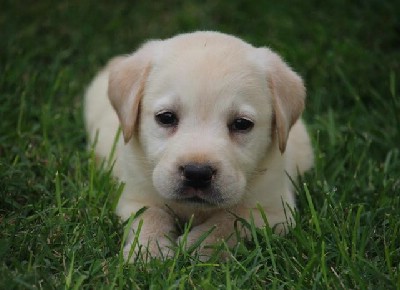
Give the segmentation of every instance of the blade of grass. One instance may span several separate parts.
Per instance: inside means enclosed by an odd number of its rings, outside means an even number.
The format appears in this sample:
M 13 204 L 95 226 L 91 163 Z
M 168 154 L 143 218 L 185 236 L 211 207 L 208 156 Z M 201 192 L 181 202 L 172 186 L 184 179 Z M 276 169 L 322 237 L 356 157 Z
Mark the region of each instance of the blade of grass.
M 306 196 L 306 197 L 311 214 L 311 217 L 317 233 L 320 237 L 322 234 L 319 221 L 318 216 L 313 203 L 308 187 L 306 183 L 304 183 L 303 186 Z
M 61 194 L 61 183 L 59 173 L 60 172 L 56 171 L 55 180 L 55 192 L 57 205 L 58 211 L 61 215 L 62 211 L 62 207 Z

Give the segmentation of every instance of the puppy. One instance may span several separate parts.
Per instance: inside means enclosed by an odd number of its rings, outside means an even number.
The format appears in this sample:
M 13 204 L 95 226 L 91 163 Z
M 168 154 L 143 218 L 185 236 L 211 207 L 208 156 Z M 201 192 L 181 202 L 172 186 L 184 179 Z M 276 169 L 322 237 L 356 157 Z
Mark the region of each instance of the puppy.
M 295 199 L 291 181 L 313 166 L 313 155 L 308 134 L 303 123 L 299 118 L 304 108 L 305 90 L 302 80 L 279 56 L 267 48 L 256 48 L 238 38 L 217 32 L 197 32 L 175 36 L 169 39 L 149 41 L 132 54 L 114 58 L 97 76 L 87 90 L 85 100 L 85 119 L 90 142 L 98 138 L 95 151 L 98 158 L 108 158 L 118 129 L 122 128 L 122 136 L 116 143 L 114 175 L 126 184 L 117 207 L 117 213 L 124 221 L 144 207 L 148 208 L 134 222 L 124 250 L 127 259 L 140 224 L 140 231 L 137 247 L 130 252 L 137 254 L 146 249 L 154 257 L 164 257 L 172 254 L 171 245 L 183 239 L 176 230 L 176 220 L 192 221 L 191 228 L 185 240 L 186 246 L 192 245 L 205 233 L 213 229 L 199 248 L 200 254 L 209 255 L 211 250 L 207 246 L 223 240 L 230 246 L 235 245 L 234 224 L 238 216 L 247 219 L 252 218 L 256 226 L 266 225 L 258 207 L 265 212 L 269 226 L 284 235 L 289 225 L 293 225 L 292 212 L 295 207 Z M 245 236 L 247 232 L 243 228 L 239 234 Z

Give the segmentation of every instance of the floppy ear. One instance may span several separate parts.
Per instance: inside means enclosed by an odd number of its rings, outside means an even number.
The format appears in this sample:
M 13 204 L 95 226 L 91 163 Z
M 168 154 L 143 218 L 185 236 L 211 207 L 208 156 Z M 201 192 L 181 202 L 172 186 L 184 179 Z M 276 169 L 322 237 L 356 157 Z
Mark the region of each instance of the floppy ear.
M 304 108 L 305 98 L 305 88 L 301 77 L 294 72 L 278 55 L 268 49 L 264 49 L 267 54 L 267 80 L 272 96 L 272 104 L 273 108 L 275 125 L 279 146 L 281 153 L 284 153 L 290 129 L 299 118 Z
M 108 65 L 109 71 L 109 77 L 108 94 L 110 101 L 116 112 L 120 122 L 125 143 L 127 143 L 131 138 L 138 124 L 139 110 L 140 102 L 143 96 L 146 82 L 151 66 L 151 62 L 153 54 L 152 43 L 148 43 L 132 55 L 114 58 Z

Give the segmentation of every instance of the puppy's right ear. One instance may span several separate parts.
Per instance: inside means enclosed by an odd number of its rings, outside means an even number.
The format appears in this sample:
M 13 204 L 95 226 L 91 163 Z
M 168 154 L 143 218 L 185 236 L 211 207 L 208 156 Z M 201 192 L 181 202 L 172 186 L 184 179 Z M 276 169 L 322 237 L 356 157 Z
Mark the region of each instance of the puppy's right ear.
M 138 124 L 140 102 L 143 96 L 146 82 L 151 68 L 151 62 L 153 55 L 154 42 L 150 42 L 133 54 L 112 59 L 108 65 L 109 75 L 108 95 L 111 103 L 117 114 L 120 122 L 125 143 L 127 143 L 131 138 Z

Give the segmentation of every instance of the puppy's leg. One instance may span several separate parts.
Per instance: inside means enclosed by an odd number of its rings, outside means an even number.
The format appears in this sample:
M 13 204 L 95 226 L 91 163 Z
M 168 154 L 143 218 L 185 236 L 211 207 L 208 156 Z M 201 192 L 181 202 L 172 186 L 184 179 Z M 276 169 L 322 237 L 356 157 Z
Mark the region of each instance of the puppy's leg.
M 212 255 L 213 251 L 212 246 L 224 240 L 230 249 L 235 246 L 238 241 L 235 232 L 235 221 L 237 220 L 237 216 L 250 222 L 250 219 L 253 219 L 255 226 L 260 227 L 265 226 L 266 224 L 259 209 L 241 208 L 236 208 L 229 211 L 221 211 L 213 215 L 203 223 L 192 228 L 188 234 L 186 240 L 186 247 L 188 248 L 201 238 L 203 234 L 214 228 L 212 232 L 208 235 L 202 243 L 199 249 L 200 259 L 207 260 Z M 267 218 L 268 226 L 273 227 L 276 233 L 282 235 L 286 234 L 289 228 L 290 227 L 294 226 L 294 223 L 290 209 L 272 212 L 265 208 L 262 208 Z M 251 234 L 247 228 L 239 223 L 237 229 L 241 238 L 250 238 Z M 178 238 L 178 242 L 183 242 L 183 236 Z
M 143 212 L 140 216 L 136 218 L 132 224 L 130 233 L 126 242 L 124 249 L 124 257 L 126 261 L 132 262 L 135 257 L 139 254 L 145 255 L 147 251 L 153 257 L 162 257 L 164 258 L 169 257 L 173 254 L 171 241 L 175 241 L 176 237 L 174 221 L 173 217 L 164 210 L 156 207 L 150 207 Z M 137 234 L 138 236 L 138 242 L 132 250 L 132 255 L 130 256 L 131 250 Z
M 178 238 L 178 243 L 184 243 L 185 248 L 188 248 L 193 245 L 206 233 L 212 229 L 212 232 L 207 236 L 198 249 L 199 255 L 200 260 L 205 261 L 211 256 L 214 251 L 211 246 L 217 244 L 222 241 L 225 241 L 229 247 L 233 247 L 237 243 L 237 239 L 234 230 L 234 225 L 236 218 L 233 214 L 225 211 L 221 211 L 214 214 L 203 223 L 196 226 L 192 228 L 185 238 L 183 235 Z

